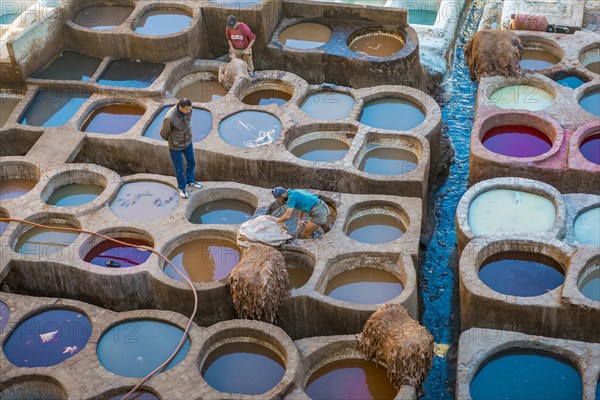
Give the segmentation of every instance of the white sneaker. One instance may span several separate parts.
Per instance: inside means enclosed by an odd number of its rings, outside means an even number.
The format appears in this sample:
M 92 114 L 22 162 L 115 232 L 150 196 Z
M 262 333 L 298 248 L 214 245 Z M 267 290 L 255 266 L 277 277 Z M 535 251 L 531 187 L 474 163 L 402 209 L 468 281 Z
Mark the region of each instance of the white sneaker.
M 187 185 L 197 189 L 201 189 L 203 186 L 200 181 L 195 181 L 191 183 L 187 183 L 189 184 Z
M 179 194 L 181 198 L 186 199 L 189 197 L 187 191 L 179 189 L 178 190 Z

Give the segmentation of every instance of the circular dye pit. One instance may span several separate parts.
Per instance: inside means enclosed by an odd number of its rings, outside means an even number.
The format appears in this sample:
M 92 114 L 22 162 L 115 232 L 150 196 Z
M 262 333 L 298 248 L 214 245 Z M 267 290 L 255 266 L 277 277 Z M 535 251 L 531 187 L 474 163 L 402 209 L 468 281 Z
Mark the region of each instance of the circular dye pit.
M 375 213 L 364 215 L 356 218 L 351 221 L 346 230 L 346 235 L 351 238 L 360 242 L 372 244 L 378 244 L 390 242 L 399 238 L 403 235 L 406 229 L 396 216 L 385 214 L 380 214 Z
M 597 116 L 600 116 L 600 88 L 594 89 L 585 93 L 583 97 L 579 100 L 579 104 L 582 108 L 588 112 Z
M 543 69 L 548 68 L 560 62 L 560 59 L 548 51 L 536 49 L 524 49 L 523 51 L 522 58 L 520 64 L 523 70 L 539 70 Z
M 576 239 L 581 243 L 596 246 L 600 246 L 600 207 L 595 207 L 584 212 L 577 217 L 574 223 L 574 234 Z
M 63 387 L 59 382 L 54 379 L 47 376 L 35 375 L 29 375 L 22 378 L 14 378 L 11 383 L 4 384 L 0 392 L 0 399 L 5 400 L 68 400 L 68 396 Z
M 359 121 L 364 124 L 372 127 L 382 129 L 407 131 L 416 127 L 425 121 L 425 114 L 417 105 L 412 102 L 398 98 L 381 98 L 367 102 L 363 108 Z
M 133 7 L 107 6 L 96 6 L 85 8 L 77 14 L 73 21 L 75 24 L 95 30 L 102 30 L 111 29 L 122 24 L 129 16 L 133 10 Z
M 298 289 L 302 287 L 307 283 L 311 276 L 311 274 L 303 269 L 299 268 L 295 268 L 287 264 L 287 268 L 289 279 L 289 285 L 290 289 Z
M 220 100 L 222 98 L 227 94 L 227 90 L 217 81 L 198 81 L 179 88 L 173 96 L 179 99 L 185 97 L 189 99 L 193 102 L 207 102 Z
M 530 297 L 542 295 L 562 285 L 564 281 L 564 269 L 553 259 L 540 254 L 520 252 L 502 252 L 489 257 L 482 266 L 479 272 L 479 277 L 482 282 L 495 291 L 499 293 L 513 296 Z
M 219 126 L 219 132 L 220 136 L 225 142 L 237 147 L 246 148 L 253 148 L 273 143 L 278 137 L 282 129 L 282 125 L 278 118 L 271 114 L 265 112 L 255 111 L 243 111 L 232 115 L 223 120 Z
M 306 161 L 323 162 L 341 161 L 346 155 L 350 147 L 349 144 L 341 140 L 330 138 L 317 138 L 319 139 L 308 140 L 292 148 L 291 153 L 295 156 Z
M 160 219 L 168 216 L 174 211 L 178 204 L 179 198 L 177 190 L 170 186 L 159 182 L 143 181 L 139 182 L 126 183 L 122 186 L 113 200 L 110 205 L 111 211 L 120 218 L 133 221 L 150 221 Z
M 6 180 L 0 180 L 0 200 L 6 200 L 22 196 L 32 190 L 35 186 L 37 182 L 32 180 L 22 179 L 10 179 Z
M 556 218 L 556 209 L 552 201 L 542 196 L 521 191 L 501 189 L 487 191 L 478 195 L 469 205 L 468 216 L 469 226 L 474 235 L 484 235 L 507 232 L 522 233 L 535 233 L 548 231 L 553 228 Z
M 585 137 L 585 138 L 580 145 L 579 149 L 582 155 L 589 161 L 595 164 L 600 165 L 600 130 L 599 132 L 595 132 Z
M 90 320 L 83 314 L 73 311 L 57 309 L 43 312 L 33 316 L 23 322 L 13 331 L 3 347 L 4 354 L 11 363 L 19 367 L 45 367 L 57 365 L 81 351 L 87 343 L 92 333 L 92 326 Z
M 528 85 L 510 85 L 512 86 L 507 86 L 493 92 L 490 97 L 490 102 L 499 107 L 505 109 L 511 109 L 535 111 L 543 110 L 551 105 L 554 101 L 554 96 L 549 92 L 539 87 Z
M 550 150 L 553 145 L 552 141 L 546 134 L 541 131 L 531 127 L 520 125 L 503 125 L 491 129 L 484 134 L 482 141 L 484 147 L 495 153 L 507 156 L 520 158 L 535 157 L 544 154 Z
M 470 385 L 470 392 L 472 400 L 483 400 L 502 399 L 511 400 L 534 399 L 544 400 L 567 399 L 582 399 L 582 381 L 578 371 L 571 362 L 550 353 L 517 349 L 503 352 L 486 361 L 476 374 Z
M 249 105 L 271 105 L 269 104 L 281 105 L 285 104 L 291 99 L 292 95 L 286 92 L 281 90 L 271 89 L 265 89 L 263 90 L 257 90 L 250 93 L 243 98 L 242 102 Z
M 171 9 L 157 9 L 146 13 L 134 24 L 133 29 L 137 34 L 146 35 L 170 35 L 181 31 L 185 29 L 190 25 L 192 18 L 188 13 L 181 10 Z
M 358 169 L 364 172 L 374 174 L 389 176 L 395 176 L 404 174 L 412 171 L 417 168 L 419 161 L 416 155 L 410 151 L 398 148 L 393 148 L 374 146 L 373 148 L 366 151 L 359 164 Z
M 220 280 L 226 277 L 238 263 L 240 259 L 240 249 L 232 242 L 222 239 L 196 239 L 183 244 L 170 253 L 169 260 L 183 273 L 194 282 L 211 282 Z M 165 263 L 164 273 L 170 277 L 183 282 L 183 279 L 175 270 L 171 265 Z
M 575 89 L 587 82 L 575 75 L 568 75 L 566 76 L 561 78 L 555 79 L 554 80 L 561 85 L 573 89 Z
M 349 400 L 365 400 L 369 399 L 378 400 L 395 398 L 397 391 L 388 379 L 386 369 L 371 362 L 360 359 L 348 359 L 330 362 L 319 368 L 311 375 L 306 384 L 305 392 L 312 400 L 344 399 Z
M 405 40 L 402 35 L 395 33 L 382 31 L 378 32 L 370 32 L 362 34 L 359 34 L 350 39 L 348 46 L 350 50 L 358 54 L 379 58 L 385 58 L 393 55 L 399 52 L 405 45 Z
M 580 277 L 578 284 L 579 291 L 586 297 L 590 299 L 595 301 L 600 302 L 600 264 L 595 263 L 586 268 Z
M 149 258 L 152 253 L 141 249 L 119 244 L 108 240 L 104 240 L 92 248 L 84 257 L 84 261 L 101 267 L 118 268 L 122 268 L 134 266 L 142 264 Z M 117 237 L 114 239 L 134 245 L 142 246 L 153 247 L 151 244 L 143 240 L 128 238 L 121 238 Z
M 127 104 L 114 104 L 94 110 L 81 129 L 84 132 L 88 132 L 106 134 L 118 134 L 127 132 L 138 122 L 145 112 L 144 108 L 138 106 Z
M 10 312 L 10 311 L 7 305 L 1 301 L 0 302 L 0 333 L 2 333 L 7 325 L 9 320 Z
M 373 268 L 359 268 L 343 272 L 335 276 L 328 282 L 325 290 L 325 294 L 333 298 L 340 300 L 358 304 L 378 304 L 383 303 L 396 297 L 402 293 L 403 287 L 399 279 L 394 275 L 381 269 Z
M 241 224 L 251 219 L 255 212 L 255 207 L 243 201 L 228 199 L 223 199 L 205 203 L 199 206 L 192 214 L 189 219 L 189 221 L 195 224 Z
M 160 398 L 154 394 L 150 392 L 146 391 L 136 391 L 135 393 L 126 398 L 129 400 L 160 400 Z M 128 391 L 123 391 L 109 398 L 106 399 L 109 400 L 120 400 L 126 395 L 130 392 Z
M 87 184 L 69 184 L 60 187 L 54 190 L 46 202 L 46 204 L 62 207 L 75 206 L 86 204 L 94 200 L 103 192 L 104 188 L 99 186 Z
M 272 350 L 264 346 L 250 342 L 226 343 L 210 353 L 203 364 L 201 374 L 209 385 L 220 392 L 250 395 L 258 395 L 263 394 L 274 388 L 281 380 L 285 373 L 285 365 L 279 356 Z
M 97 356 L 103 367 L 114 374 L 125 377 L 143 378 L 168 359 L 179 343 L 184 332 L 181 328 L 172 324 L 154 320 L 134 320 L 121 323 L 112 327 L 102 335 L 97 347 Z M 166 367 L 163 371 L 171 369 L 183 360 L 187 354 L 191 344 L 188 338 L 176 356 Z
M 353 97 L 350 95 L 342 93 L 330 91 L 324 91 L 311 94 L 303 101 L 300 107 L 303 112 L 314 118 L 322 120 L 338 120 L 346 118 L 349 114 L 355 102 Z
M 20 236 L 15 246 L 15 252 L 20 254 L 45 256 L 60 252 L 65 248 L 71 245 L 78 237 L 80 233 L 36 227 L 32 227 Z M 58 228 L 74 228 L 73 226 L 65 224 L 51 223 L 43 223 L 46 225 Z
M 312 49 L 320 47 L 329 41 L 332 35 L 332 30 L 328 27 L 324 25 L 315 23 L 299 23 L 283 30 L 278 36 L 279 41 L 286 47 L 300 49 Z
M 595 74 L 600 75 L 600 50 L 596 50 L 595 53 L 595 57 L 592 53 L 591 55 L 590 53 L 591 57 L 586 57 L 588 58 L 587 60 L 582 62 L 582 63 L 586 69 Z
M 207 110 L 193 107 L 191 120 L 192 138 L 193 143 L 199 142 L 208 136 L 212 127 L 212 120 L 213 120 L 211 112 Z M 162 123 L 166 115 L 172 107 L 164 107 L 154 118 L 148 127 L 144 132 L 143 136 L 149 138 L 157 140 L 164 141 L 160 135 L 160 131 L 162 126 Z

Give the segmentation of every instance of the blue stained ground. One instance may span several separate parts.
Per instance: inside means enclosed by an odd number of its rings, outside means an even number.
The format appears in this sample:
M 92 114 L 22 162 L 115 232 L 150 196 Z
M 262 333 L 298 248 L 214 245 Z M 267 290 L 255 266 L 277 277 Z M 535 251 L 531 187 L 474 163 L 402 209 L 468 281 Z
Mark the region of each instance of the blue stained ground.
M 433 335 L 436 343 L 450 344 L 456 341 L 452 328 L 458 319 L 458 309 L 453 302 L 458 294 L 458 288 L 456 283 L 456 245 L 455 212 L 459 201 L 467 188 L 469 167 L 469 144 L 475 110 L 476 85 L 470 80 L 468 68 L 464 60 L 463 47 L 476 32 L 482 15 L 484 0 L 474 0 L 468 7 L 465 13 L 465 21 L 459 32 L 454 59 L 451 65 L 452 71 L 443 83 L 442 114 L 446 131 L 451 140 L 456 154 L 450 166 L 448 178 L 433 196 L 435 231 L 423 258 L 421 292 L 423 303 L 422 322 Z M 453 387 L 454 383 L 449 371 L 456 366 L 449 366 L 447 358 L 435 357 L 433 366 L 425 382 L 423 399 L 437 400 L 454 399 Z M 451 348 L 448 355 L 452 354 L 457 349 Z

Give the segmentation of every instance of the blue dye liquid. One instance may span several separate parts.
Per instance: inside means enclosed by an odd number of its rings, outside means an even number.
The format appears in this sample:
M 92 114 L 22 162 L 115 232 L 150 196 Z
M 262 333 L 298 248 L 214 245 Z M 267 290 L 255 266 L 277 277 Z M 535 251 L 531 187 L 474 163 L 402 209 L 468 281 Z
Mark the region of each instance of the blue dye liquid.
M 136 320 L 115 325 L 102 336 L 97 348 L 98 359 L 105 368 L 116 375 L 140 378 L 145 376 L 169 358 L 177 346 L 183 334 L 183 330 L 175 325 L 163 322 L 151 320 Z M 190 341 L 188 338 L 184 345 L 175 358 L 167 366 L 165 370 L 172 368 L 184 359 L 190 349 Z
M 232 115 L 223 120 L 219 127 L 219 135 L 225 142 L 238 147 L 252 148 L 273 143 L 279 135 L 282 129 L 282 125 L 278 118 L 271 114 L 265 112 L 253 111 L 243 111 Z
M 143 35 L 170 35 L 181 31 L 187 28 L 192 20 L 192 17 L 183 11 L 173 10 L 153 10 L 143 15 L 135 25 L 134 30 L 137 33 Z
M 4 233 L 8 226 L 8 223 L 4 222 L 0 222 L 0 236 Z
M 375 128 L 393 130 L 399 130 L 406 131 L 414 128 L 421 124 L 425 119 L 425 114 L 413 103 L 406 100 L 395 98 L 382 98 L 367 102 L 364 107 L 359 121 L 364 124 Z
M 438 12 L 430 10 L 422 9 L 410 9 L 409 7 L 409 11 L 408 20 L 409 24 L 414 25 L 412 24 L 428 25 L 430 26 L 435 24 Z
M 600 89 L 596 89 L 589 92 L 583 96 L 579 102 L 580 106 L 588 112 L 597 116 L 600 116 Z
M 103 190 L 103 188 L 95 185 L 79 184 L 69 184 L 61 187 L 54 191 L 46 202 L 46 204 L 64 207 L 69 206 L 77 206 L 86 204 L 96 199 Z
M 248 395 L 259 395 L 269 391 L 279 383 L 285 372 L 285 366 L 278 356 L 271 349 L 252 343 L 228 343 L 216 349 L 207 357 L 202 370 L 202 375 L 209 385 L 219 391 L 227 393 L 236 393 Z
M 19 119 L 19 123 L 25 125 L 44 127 L 56 127 L 64 125 L 68 122 L 79 109 L 83 103 L 89 99 L 90 93 L 79 91 L 69 91 L 41 90 L 36 95 L 27 108 L 23 116 Z
M 4 330 L 4 329 L 8 323 L 10 314 L 10 311 L 7 305 L 1 301 L 0 302 L 0 332 L 1 334 Z
M 11 363 L 19 367 L 46 367 L 56 365 L 75 355 L 83 349 L 91 336 L 92 328 L 90 320 L 84 315 L 78 312 L 63 310 L 52 310 L 35 315 L 19 325 L 11 335 L 5 344 L 3 350 L 6 356 Z
M 353 97 L 349 95 L 337 92 L 329 91 L 324 91 L 309 95 L 303 102 L 300 108 L 305 113 L 317 119 L 324 120 L 337 120 L 346 118 L 350 112 L 355 102 Z
M 574 75 L 570 75 L 564 78 L 555 80 L 558 83 L 563 86 L 569 87 L 570 88 L 575 89 L 587 82 Z
M 40 79 L 63 80 L 88 81 L 94 74 L 98 68 L 102 60 L 98 58 L 71 51 L 65 51 L 55 59 L 46 68 L 32 76 L 35 78 Z
M 484 265 L 479 272 L 479 278 L 489 287 L 497 292 L 508 295 L 525 297 L 538 296 L 546 293 L 560 286 L 564 281 L 564 274 L 561 270 L 561 267 L 549 258 L 538 256 L 543 262 L 528 260 L 526 254 L 516 253 L 499 253 Z
M 166 66 L 160 63 L 140 62 L 134 60 L 120 59 L 111 62 L 106 70 L 99 77 L 98 83 L 104 85 L 121 87 L 126 88 L 140 89 L 147 88 L 158 78 Z
M 261 0 L 208 0 L 212 3 L 215 3 L 223 6 L 237 9 L 244 8 L 249 8 L 259 4 L 263 1 Z
M 203 109 L 198 109 L 194 108 L 192 111 L 191 125 L 192 129 L 192 139 L 194 143 L 201 141 L 208 136 L 212 127 L 212 116 L 211 112 Z M 165 116 L 172 107 L 164 107 L 152 121 L 142 136 L 157 140 L 164 141 L 160 135 L 160 130 Z
M 498 355 L 486 363 L 475 376 L 470 387 L 471 396 L 473 400 L 494 400 L 498 399 L 515 400 L 556 400 L 560 399 L 567 400 L 578 400 L 582 398 L 582 381 L 578 371 L 567 361 L 547 353 L 536 353 L 525 350 L 519 351 L 515 350 Z
M 190 222 L 197 224 L 240 224 L 249 220 L 254 215 L 255 209 L 250 205 L 241 201 L 233 200 L 219 200 L 203 204 L 194 211 L 190 218 Z

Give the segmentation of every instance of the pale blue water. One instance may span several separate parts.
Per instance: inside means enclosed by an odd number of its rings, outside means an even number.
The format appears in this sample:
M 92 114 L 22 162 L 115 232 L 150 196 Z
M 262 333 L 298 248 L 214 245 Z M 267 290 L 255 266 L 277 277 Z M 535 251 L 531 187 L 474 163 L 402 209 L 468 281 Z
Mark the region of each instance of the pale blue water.
M 44 90 L 40 90 L 26 109 L 23 115 L 18 122 L 25 125 L 44 127 L 56 127 L 64 125 L 68 122 L 79 109 L 83 103 L 89 99 L 91 93 L 74 90 L 70 91 Z
M 126 88 L 141 89 L 149 87 L 160 75 L 166 66 L 161 63 L 143 62 L 125 59 L 113 60 L 104 72 L 100 76 L 98 80 L 99 84 L 111 86 L 116 86 Z
M 225 142 L 238 147 L 243 147 L 252 148 L 273 143 L 279 135 L 282 129 L 282 125 L 278 118 L 271 114 L 265 112 L 253 111 L 242 111 L 229 116 L 222 121 L 219 126 L 219 135 Z
M 136 23 L 134 27 L 135 32 L 142 35 L 170 35 L 181 31 L 187 28 L 192 20 L 192 17 L 183 11 L 173 9 L 169 10 L 165 9 L 157 9 L 145 13 Z
M 473 400 L 494 400 L 498 399 L 513 400 L 580 400 L 582 396 L 582 382 L 578 371 L 567 361 L 548 353 L 536 352 L 516 349 L 494 357 L 483 366 L 473 379 L 470 388 L 471 395 Z
M 69 206 L 77 206 L 89 203 L 98 197 L 98 195 L 103 192 L 103 188 L 99 186 L 83 184 L 69 184 L 71 185 L 66 185 L 59 188 L 53 192 L 46 202 L 46 204 L 64 207 Z
M 72 51 L 64 51 L 46 67 L 32 76 L 34 78 L 39 79 L 62 80 L 88 81 L 94 74 L 101 63 L 102 59 L 79 53 Z
M 40 313 L 29 318 L 14 330 L 4 345 L 3 352 L 11 363 L 19 367 L 45 367 L 57 365 L 80 352 L 86 345 L 92 332 L 92 326 L 90 321 L 83 313 L 67 310 L 51 310 Z
M 600 89 L 595 89 L 588 92 L 583 96 L 579 102 L 580 106 L 590 113 L 596 116 L 600 116 Z
M 166 360 L 176 348 L 183 334 L 183 330 L 175 325 L 155 320 L 134 320 L 115 325 L 102 336 L 98 344 L 97 351 L 98 358 L 103 367 L 115 374 L 120 376 L 141 378 L 147 375 Z M 173 360 L 166 366 L 165 370 L 171 369 L 183 360 L 188 353 L 191 343 L 188 338 L 184 345 Z
M 201 205 L 193 212 L 189 219 L 189 221 L 195 224 L 240 224 L 251 219 L 255 212 L 254 207 L 249 204 L 242 201 L 226 199 L 209 202 Z
M 11 24 L 20 16 L 21 12 L 16 6 L 16 2 L 7 2 L 9 1 L 0 3 L 0 24 L 7 24 L 5 25 Z
M 302 103 L 300 107 L 302 111 L 316 119 L 325 120 L 337 120 L 346 118 L 350 112 L 355 102 L 353 97 L 347 94 L 330 91 L 323 91 L 309 95 Z
M 211 112 L 207 110 L 194 108 L 192 111 L 191 128 L 192 126 L 192 139 L 194 143 L 198 142 L 207 137 L 212 126 L 212 116 Z M 171 107 L 163 107 L 144 132 L 143 136 L 152 139 L 163 141 L 162 137 L 160 135 L 160 130 L 165 116 Z
M 364 124 L 375 128 L 391 130 L 400 130 L 405 131 L 413 129 L 422 123 L 425 119 L 425 114 L 413 103 L 409 101 L 397 98 L 382 98 L 367 102 L 364 107 L 359 121 Z

